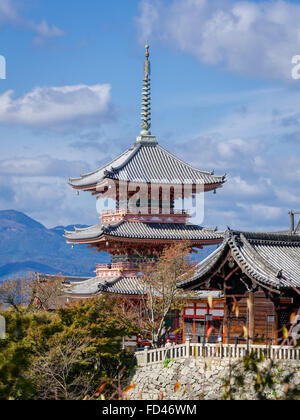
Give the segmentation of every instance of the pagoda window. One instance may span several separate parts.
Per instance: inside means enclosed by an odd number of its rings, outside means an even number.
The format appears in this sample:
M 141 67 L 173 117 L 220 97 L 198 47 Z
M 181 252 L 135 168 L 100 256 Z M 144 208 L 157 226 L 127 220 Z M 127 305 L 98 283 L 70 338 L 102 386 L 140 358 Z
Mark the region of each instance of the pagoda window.
M 163 202 L 163 190 L 161 186 L 159 189 L 159 214 L 162 214 Z
M 196 191 L 196 186 L 197 185 L 193 184 L 192 189 L 192 204 L 193 208 L 196 208 L 196 203 L 197 199 L 196 195 L 197 189 Z
M 175 203 L 175 192 L 174 187 L 171 187 L 170 190 L 170 212 L 173 213 L 174 213 Z

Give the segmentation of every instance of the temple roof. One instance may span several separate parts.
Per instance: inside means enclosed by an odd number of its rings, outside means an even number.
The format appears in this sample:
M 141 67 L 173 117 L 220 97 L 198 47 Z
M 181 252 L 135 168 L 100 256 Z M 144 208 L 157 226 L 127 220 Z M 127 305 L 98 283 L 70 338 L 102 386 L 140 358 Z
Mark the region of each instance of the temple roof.
M 146 223 L 121 221 L 120 223 L 105 226 L 100 224 L 84 229 L 77 229 L 73 232 L 65 231 L 65 237 L 69 243 L 92 243 L 104 237 L 139 239 L 160 240 L 176 240 L 199 241 L 207 241 L 222 242 L 225 233 L 214 229 L 208 229 L 193 224 L 173 223 Z
M 252 278 L 262 285 L 270 286 L 276 289 L 282 289 L 294 287 L 300 288 L 300 236 L 276 233 L 258 233 L 242 232 L 227 230 L 222 245 L 197 266 L 196 273 L 193 278 L 180 282 L 177 286 L 185 288 L 193 287 L 203 282 L 217 270 L 229 251 L 236 262 L 250 278 Z
M 106 179 L 135 182 L 140 183 L 172 184 L 176 185 L 181 184 L 191 185 L 191 184 L 212 186 L 213 189 L 220 187 L 225 181 L 226 176 L 218 176 L 213 174 L 213 172 L 207 172 L 196 169 L 176 157 L 167 151 L 154 141 L 143 140 L 137 141 L 133 146 L 111 162 L 94 172 L 88 174 L 82 175 L 78 178 L 70 178 L 69 183 L 74 189 L 93 190 Z
M 94 277 L 83 281 L 72 278 L 71 282 L 71 286 L 68 293 L 70 295 L 76 297 L 76 295 L 82 297 L 86 296 L 87 297 L 101 293 L 107 293 L 119 295 L 131 295 L 140 296 L 145 294 L 145 289 L 140 280 L 139 276 L 131 277 L 125 277 L 121 276 L 116 278 L 101 278 Z M 196 293 L 197 297 L 203 299 L 207 299 L 210 292 L 200 291 Z M 222 292 L 216 292 L 216 290 L 213 294 L 216 299 L 222 296 Z
M 121 276 L 117 278 L 101 278 L 95 277 L 88 279 L 84 281 L 71 281 L 71 286 L 69 292 L 70 295 L 93 295 L 97 294 L 101 292 L 112 293 L 127 295 L 142 295 L 142 287 L 140 283 L 138 277 L 123 277 Z
M 145 294 L 144 288 L 140 281 L 139 277 L 120 277 L 114 280 L 108 279 L 103 282 L 102 279 L 98 286 L 98 290 L 102 292 L 109 293 L 119 294 L 132 295 L 141 295 Z

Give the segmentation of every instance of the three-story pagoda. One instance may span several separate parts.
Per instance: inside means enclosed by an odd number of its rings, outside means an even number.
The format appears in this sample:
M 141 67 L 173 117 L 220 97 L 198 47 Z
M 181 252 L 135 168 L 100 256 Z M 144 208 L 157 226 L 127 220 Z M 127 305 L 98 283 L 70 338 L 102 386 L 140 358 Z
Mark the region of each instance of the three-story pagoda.
M 73 283 L 72 294 L 82 298 L 100 293 L 114 293 L 128 295 L 139 295 L 141 291 L 139 280 L 140 262 L 157 257 L 165 246 L 183 240 L 187 241 L 195 248 L 222 243 L 224 233 L 189 223 L 189 215 L 185 208 L 185 201 L 205 192 L 215 190 L 221 187 L 225 181 L 225 176 L 218 176 L 213 173 L 196 169 L 174 156 L 159 145 L 155 136 L 151 135 L 150 75 L 149 46 L 146 46 L 146 54 L 143 86 L 142 117 L 142 130 L 132 147 L 103 167 L 91 173 L 69 180 L 70 187 L 78 191 L 88 191 L 101 200 L 107 199 L 114 202 L 114 209 L 102 211 L 99 224 L 85 229 L 76 229 L 72 232 L 65 232 L 65 237 L 70 244 L 85 244 L 97 251 L 108 252 L 111 256 L 111 264 L 97 264 L 96 277 L 88 280 Z

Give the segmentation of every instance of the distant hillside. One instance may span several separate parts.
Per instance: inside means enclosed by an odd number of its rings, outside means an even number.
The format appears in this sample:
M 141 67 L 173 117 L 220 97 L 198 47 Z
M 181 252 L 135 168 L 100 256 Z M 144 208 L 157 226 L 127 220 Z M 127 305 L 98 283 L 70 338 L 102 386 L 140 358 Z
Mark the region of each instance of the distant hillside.
M 48 229 L 36 221 L 22 213 L 12 210 L 7 211 L 0 211 L 0 279 L 11 278 L 18 276 L 24 276 L 30 273 L 39 272 L 45 274 L 60 274 L 72 276 L 94 276 L 95 267 L 97 263 L 109 262 L 110 258 L 108 254 L 102 253 L 95 254 L 84 245 L 76 245 L 74 250 L 69 243 L 67 245 L 63 236 L 65 230 L 74 230 L 74 225 L 64 227 L 60 226 L 50 229 Z M 208 246 L 194 254 L 192 258 L 197 261 L 199 261 L 205 258 L 216 249 L 216 246 Z M 75 225 L 81 228 L 87 227 L 82 225 Z
M 38 271 L 47 274 L 56 274 L 61 273 L 66 275 L 85 276 L 94 276 L 95 263 L 109 261 L 109 255 L 102 253 L 94 254 L 85 246 L 76 246 L 73 250 L 70 244 L 66 244 L 63 234 L 65 229 L 73 230 L 74 226 L 60 226 L 52 229 L 48 229 L 31 218 L 20 212 L 10 210 L 8 211 L 0 211 L 0 278 L 4 278 L 24 275 L 30 272 L 34 272 Z M 82 227 L 80 224 L 75 226 Z

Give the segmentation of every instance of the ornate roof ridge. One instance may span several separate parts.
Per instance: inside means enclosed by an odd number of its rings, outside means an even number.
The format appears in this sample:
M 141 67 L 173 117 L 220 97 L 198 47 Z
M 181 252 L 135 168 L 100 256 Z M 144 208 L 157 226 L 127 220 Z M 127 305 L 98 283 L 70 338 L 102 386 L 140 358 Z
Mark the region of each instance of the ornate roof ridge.
M 130 295 L 139 295 L 144 294 L 138 284 L 139 282 L 139 278 L 138 276 L 134 276 L 128 277 L 120 276 L 120 277 L 113 279 L 108 279 L 109 281 L 108 280 L 104 286 L 101 282 L 98 286 L 98 289 L 101 293 L 101 291 L 105 293 L 123 294 Z M 119 282 L 124 283 L 119 286 L 119 288 L 113 286 L 118 286 Z M 136 286 L 135 290 L 134 286 Z M 111 290 L 109 289 L 114 288 Z
M 136 143 L 134 143 L 134 145 L 127 149 L 122 153 L 107 164 L 106 164 L 92 172 L 84 174 L 81 174 L 80 177 L 74 178 L 69 178 L 69 184 L 70 184 L 75 181 L 79 181 L 83 179 L 84 178 L 94 175 L 101 171 L 105 171 L 106 168 L 111 167 L 113 168 L 112 165 L 114 162 L 122 158 L 123 156 L 131 151 L 135 154 L 138 150 L 140 146 L 140 144 Z M 126 159 L 124 162 L 125 162 L 122 166 L 120 165 L 115 167 L 114 169 L 118 169 L 125 165 L 131 159 L 132 155 L 131 153 Z
M 102 223 L 98 223 L 98 224 L 90 226 L 86 228 L 76 228 L 74 225 L 74 231 L 72 231 L 64 230 L 64 235 L 62 236 L 66 237 L 67 234 L 73 234 L 77 232 L 83 232 L 93 230 L 91 229 L 101 228 L 103 227 Z
M 295 237 L 295 235 L 278 235 L 277 233 L 263 232 L 256 233 L 252 232 L 233 231 L 228 228 L 225 233 L 223 242 L 221 246 L 197 265 L 195 276 L 179 284 L 180 287 L 189 287 L 197 281 L 204 282 L 213 269 L 217 269 L 219 263 L 231 250 L 231 255 L 239 267 L 248 275 L 260 285 L 270 286 L 278 290 L 293 287 L 300 287 L 299 277 L 300 273 L 300 237 Z M 295 250 L 290 248 L 295 246 Z
M 262 242 L 260 243 L 266 242 L 270 243 L 272 242 L 277 244 L 281 243 L 285 245 L 289 245 L 300 244 L 300 235 L 291 234 L 287 233 L 269 232 L 254 232 L 236 231 L 228 230 L 231 235 L 242 236 L 249 242 Z
M 122 277 L 123 276 L 117 276 L 119 277 L 111 278 L 106 278 L 100 279 L 103 281 L 98 280 L 100 281 L 98 287 L 99 291 L 101 289 L 99 288 L 106 289 L 112 286 L 118 282 Z
M 260 273 L 262 267 L 266 274 L 269 282 L 274 282 L 274 279 L 278 279 L 279 270 L 274 269 L 274 267 L 264 258 L 258 253 L 256 249 L 252 246 L 243 233 L 240 233 L 240 236 L 238 238 L 234 233 L 228 243 L 232 251 L 233 257 L 236 261 L 238 265 L 242 264 L 245 270 L 253 277 L 259 281 L 263 273 Z M 242 247 L 248 254 L 248 259 L 243 255 L 239 246 L 238 243 L 239 242 L 244 245 Z M 278 284 L 275 284 L 275 287 L 280 288 L 280 283 L 278 280 Z M 269 279 L 268 276 L 272 276 Z

